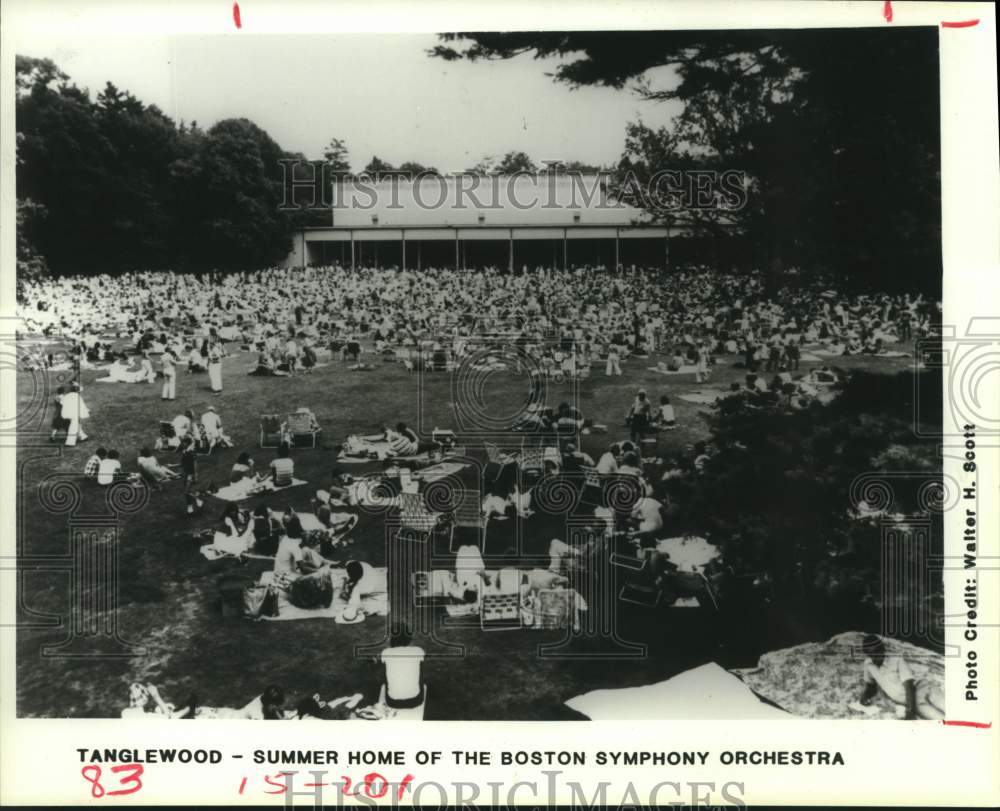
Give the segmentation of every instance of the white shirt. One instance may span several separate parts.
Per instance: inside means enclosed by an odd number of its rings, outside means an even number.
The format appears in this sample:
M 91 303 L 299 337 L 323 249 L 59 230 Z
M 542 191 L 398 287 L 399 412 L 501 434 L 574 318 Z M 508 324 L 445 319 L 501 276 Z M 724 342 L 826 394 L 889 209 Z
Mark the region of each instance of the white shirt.
M 381 652 L 381 660 L 385 667 L 385 671 L 388 697 L 397 701 L 404 701 L 420 695 L 422 687 L 420 677 L 421 663 L 425 655 L 424 649 L 416 646 L 389 647 Z
M 115 474 L 119 472 L 122 466 L 120 461 L 116 459 L 104 459 L 99 463 L 97 478 L 98 483 L 102 485 L 110 485 L 114 480 Z
M 617 472 L 618 468 L 617 462 L 613 454 L 609 451 L 603 454 L 598 461 L 597 466 L 597 472 L 602 475 L 609 475 Z
M 274 573 L 279 574 L 294 575 L 298 574 L 297 564 L 303 559 L 303 552 L 300 543 L 300 539 L 291 538 L 284 535 L 280 540 L 275 556 Z

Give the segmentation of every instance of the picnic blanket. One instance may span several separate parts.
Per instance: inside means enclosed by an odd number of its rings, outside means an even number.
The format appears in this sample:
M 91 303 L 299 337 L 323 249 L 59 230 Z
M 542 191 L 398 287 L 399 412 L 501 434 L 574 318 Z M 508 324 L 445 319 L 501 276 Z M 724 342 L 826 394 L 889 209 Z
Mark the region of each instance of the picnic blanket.
M 254 540 L 252 532 L 249 528 L 244 536 L 234 538 L 220 532 L 216 532 L 212 543 L 203 545 L 198 549 L 207 560 L 216 560 L 228 557 L 240 557 L 265 560 L 273 560 L 274 556 L 259 554 L 252 551 Z M 350 513 L 331 513 L 332 527 L 324 527 L 316 516 L 310 513 L 297 513 L 304 531 L 325 531 L 328 535 L 330 542 L 335 544 L 343 540 L 358 523 L 358 516 Z
M 674 371 L 659 368 L 655 366 L 653 367 L 647 367 L 647 370 L 660 374 L 665 375 L 693 374 L 697 373 L 698 369 L 697 365 L 685 365 Z
M 721 553 L 719 548 L 703 538 L 695 536 L 669 538 L 659 541 L 656 548 L 659 552 L 668 554 L 671 562 L 678 566 L 679 570 L 685 572 L 703 572 L 707 564 L 718 557 Z
M 445 478 L 462 470 L 467 466 L 465 463 L 457 462 L 444 461 L 423 469 L 414 473 L 413 477 L 429 483 Z
M 639 720 L 688 719 L 711 720 L 729 719 L 794 720 L 792 716 L 759 700 L 740 678 L 711 662 L 655 684 L 629 688 L 596 690 L 569 699 L 564 704 L 592 720 Z
M 702 405 L 713 405 L 725 392 L 721 390 L 707 389 L 709 390 L 701 390 L 685 394 L 678 395 L 680 399 L 689 402 Z
M 261 618 L 271 621 L 280 621 L 322 618 L 332 619 L 341 624 L 352 624 L 359 620 L 346 620 L 341 618 L 348 603 L 341 598 L 341 590 L 347 577 L 345 569 L 331 568 L 334 592 L 333 603 L 327 608 L 304 609 L 290 604 L 284 590 L 278 589 L 278 616 Z M 359 615 L 361 619 L 367 616 L 387 616 L 389 612 L 388 586 L 384 590 L 364 595 L 361 600 L 361 607 L 365 616 Z M 263 572 L 260 577 L 260 585 L 268 585 L 274 582 L 274 572 Z M 387 568 L 377 566 L 374 571 L 383 577 L 387 577 Z
M 211 494 L 216 498 L 226 501 L 238 501 L 247 499 L 262 493 L 280 492 L 308 483 L 304 480 L 293 478 L 291 484 L 283 487 L 276 487 L 270 479 L 257 483 L 252 488 L 242 482 L 247 481 L 253 481 L 244 479 L 243 481 L 228 485 Z
M 735 671 L 752 690 L 798 717 L 820 719 L 857 719 L 872 718 L 891 719 L 897 717 L 897 706 L 880 692 L 870 706 L 874 711 L 865 712 L 852 707 L 858 701 L 863 687 L 863 655 L 860 651 L 864 633 L 853 631 L 840 634 L 825 642 L 809 643 L 766 653 L 760 657 L 757 667 Z M 926 679 L 944 690 L 944 655 L 905 642 L 884 638 L 888 655 L 903 655 L 917 680 Z

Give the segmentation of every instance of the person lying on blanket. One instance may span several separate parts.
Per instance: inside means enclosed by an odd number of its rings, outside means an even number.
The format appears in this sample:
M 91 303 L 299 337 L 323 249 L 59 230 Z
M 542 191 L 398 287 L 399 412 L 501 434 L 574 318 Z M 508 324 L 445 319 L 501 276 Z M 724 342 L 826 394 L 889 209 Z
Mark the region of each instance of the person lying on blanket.
M 420 440 L 416 433 L 403 422 L 398 422 L 393 432 L 387 429 L 386 434 L 390 444 L 390 456 L 414 456 L 421 453 L 439 450 L 441 445 L 437 442 Z
M 149 482 L 155 487 L 163 482 L 180 478 L 180 474 L 166 466 L 162 465 L 153 454 L 149 447 L 145 447 L 140 450 L 137 462 L 141 474 L 145 480 Z
M 860 700 L 861 705 L 868 706 L 880 692 L 897 705 L 902 705 L 905 720 L 941 720 L 944 716 L 944 697 L 941 688 L 929 680 L 916 678 L 902 655 L 889 655 L 883 640 L 878 635 L 866 634 L 863 643 L 863 651 L 866 655 L 863 668 L 864 687 Z
M 364 694 L 358 693 L 326 701 L 321 699 L 317 693 L 300 701 L 297 706 L 293 717 L 297 720 L 346 720 L 353 717 L 355 709 L 362 699 Z
M 160 695 L 156 686 L 152 684 L 143 685 L 139 683 L 132 683 L 129 689 L 129 707 L 121 711 L 121 719 L 150 718 L 191 719 L 195 717 L 197 704 L 197 699 L 194 694 L 189 698 L 187 706 L 176 709 L 173 704 L 165 702 Z M 148 709 L 151 701 L 153 705 L 152 711 Z
M 225 719 L 268 720 L 284 720 L 286 716 L 283 706 L 285 701 L 285 692 L 280 686 L 271 684 L 267 687 L 263 693 L 241 708 L 218 708 L 211 717 Z

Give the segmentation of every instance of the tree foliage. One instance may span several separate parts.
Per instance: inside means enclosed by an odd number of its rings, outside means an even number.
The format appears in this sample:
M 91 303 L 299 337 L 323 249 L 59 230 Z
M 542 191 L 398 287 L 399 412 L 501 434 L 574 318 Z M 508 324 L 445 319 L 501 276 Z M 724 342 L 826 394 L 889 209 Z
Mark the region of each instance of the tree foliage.
M 750 192 L 747 205 L 736 212 L 700 212 L 693 216 L 708 224 L 733 221 L 752 241 L 754 265 L 776 272 L 791 266 L 833 273 L 860 284 L 919 284 L 931 291 L 940 290 L 940 165 L 937 32 L 933 28 L 882 28 L 840 30 L 451 33 L 431 53 L 445 59 L 506 59 L 527 53 L 537 58 L 562 57 L 553 78 L 570 86 L 593 85 L 630 89 L 650 102 L 679 102 L 682 110 L 669 127 L 653 129 L 639 123 L 629 126 L 623 163 L 642 184 L 660 170 L 700 168 L 745 172 Z M 651 213 L 662 219 L 670 215 L 657 206 Z
M 23 252 L 60 273 L 93 273 L 151 269 L 221 269 L 269 266 L 287 256 L 295 217 L 282 210 L 284 171 L 279 161 L 288 156 L 266 133 L 244 118 L 220 121 L 206 132 L 193 123 L 179 126 L 154 105 L 148 105 L 109 82 L 92 101 L 88 92 L 77 87 L 49 60 L 18 56 L 16 62 L 18 156 L 19 236 Z

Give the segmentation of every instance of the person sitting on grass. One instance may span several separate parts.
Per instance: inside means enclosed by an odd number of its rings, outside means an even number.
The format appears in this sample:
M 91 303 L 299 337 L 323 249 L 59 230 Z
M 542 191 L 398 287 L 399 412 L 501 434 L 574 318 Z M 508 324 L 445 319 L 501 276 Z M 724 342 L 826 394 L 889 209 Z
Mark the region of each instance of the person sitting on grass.
M 107 456 L 99 463 L 97 478 L 98 485 L 106 486 L 110 485 L 122 476 L 122 465 L 120 461 L 120 456 L 117 450 L 112 449 L 107 452 Z
M 596 468 L 599 475 L 611 475 L 618 472 L 618 461 L 621 456 L 621 445 L 618 443 L 612 443 L 606 451 L 599 457 Z
M 389 647 L 381 652 L 380 658 L 385 670 L 385 704 L 389 710 L 412 709 L 420 706 L 424 702 L 426 689 L 421 680 L 421 664 L 425 657 L 425 651 L 412 643 L 410 636 L 404 632 L 395 635 L 391 638 Z
M 944 716 L 944 697 L 941 689 L 930 681 L 916 678 L 902 655 L 889 655 L 884 642 L 878 635 L 866 634 L 863 641 L 863 651 L 866 656 L 863 668 L 864 688 L 859 701 L 862 706 L 868 706 L 880 692 L 901 707 L 905 720 L 941 720 Z
M 230 478 L 230 483 L 234 484 L 248 478 L 255 478 L 254 473 L 254 461 L 247 452 L 241 452 L 231 469 Z
M 287 487 L 293 484 L 294 476 L 294 463 L 290 456 L 290 448 L 288 442 L 282 442 L 278 449 L 277 456 L 269 465 L 270 475 L 272 483 L 275 488 Z
M 377 570 L 368 563 L 353 560 L 347 562 L 345 569 L 347 578 L 343 586 L 342 597 L 347 603 L 344 613 L 345 620 L 352 620 L 359 616 L 362 611 L 362 599 L 367 596 L 387 592 L 386 572 Z
M 87 461 L 84 468 L 84 477 L 95 479 L 97 478 L 101 462 L 107 457 L 107 450 L 103 447 L 99 447 L 91 457 Z
M 294 515 L 284 528 L 284 532 L 278 542 L 273 569 L 276 577 L 288 580 L 294 580 L 302 574 L 300 566 L 305 557 L 302 544 L 304 533 L 299 519 Z
M 676 419 L 673 405 L 667 395 L 660 396 L 660 405 L 654 417 L 654 426 L 659 430 L 673 430 L 676 426 Z

